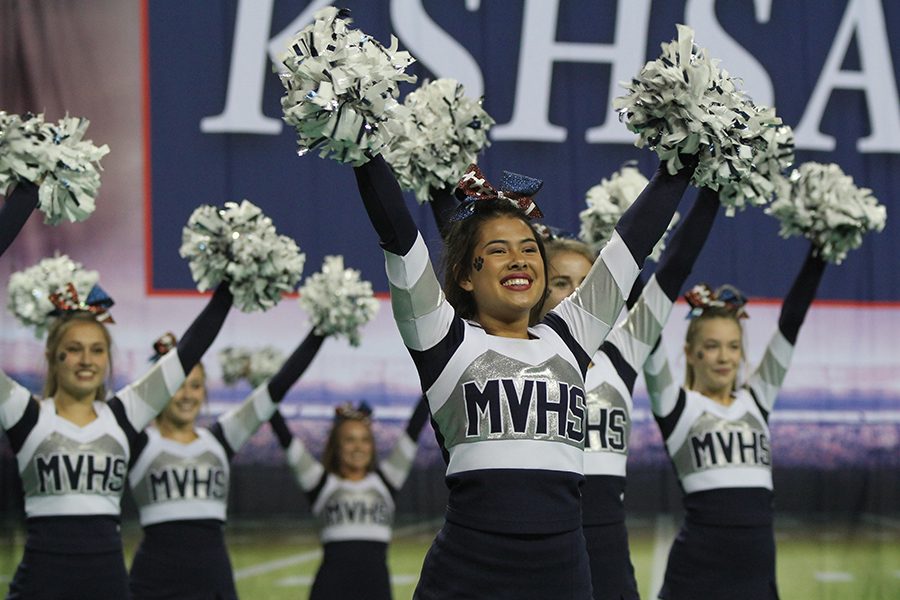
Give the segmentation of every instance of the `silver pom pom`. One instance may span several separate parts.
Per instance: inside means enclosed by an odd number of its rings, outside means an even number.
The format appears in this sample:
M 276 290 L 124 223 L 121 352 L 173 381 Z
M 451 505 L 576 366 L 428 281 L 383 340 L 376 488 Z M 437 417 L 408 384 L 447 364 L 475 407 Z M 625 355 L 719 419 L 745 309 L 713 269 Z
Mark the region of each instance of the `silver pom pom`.
M 254 389 L 275 375 L 284 363 L 285 359 L 283 352 L 271 346 L 255 349 L 241 347 L 227 347 L 220 351 L 218 355 L 224 382 L 228 385 L 234 385 L 242 379 L 246 379 Z
M 45 222 L 52 225 L 65 221 L 83 221 L 95 210 L 95 200 L 100 187 L 99 160 L 110 151 L 106 145 L 98 147 L 83 138 L 89 123 L 86 119 L 64 117 L 55 124 L 45 122 L 42 115 L 28 115 L 25 119 L 0 112 L 0 191 L 7 189 L 10 183 L 22 179 L 39 184 L 39 208 L 45 215 Z
M 241 204 L 227 202 L 222 209 L 207 205 L 198 207 L 192 214 L 183 230 L 182 245 L 179 252 L 181 257 L 188 259 L 192 275 L 200 291 L 211 289 L 224 280 L 228 280 L 235 304 L 241 311 L 267 310 L 279 302 L 283 294 L 292 292 L 301 278 L 305 257 L 291 238 L 277 233 L 271 220 L 254 204 L 244 199 Z
M 42 337 L 52 319 L 49 314 L 55 308 L 49 299 L 52 294 L 64 291 L 69 282 L 73 284 L 80 298 L 86 298 L 93 287 L 98 282 L 99 276 L 96 271 L 85 270 L 81 264 L 72 260 L 66 255 L 57 254 L 52 258 L 45 258 L 35 265 L 24 270 L 12 274 L 9 281 L 7 307 L 11 314 L 26 327 L 34 327 L 36 337 Z
M 678 24 L 678 40 L 662 44 L 662 57 L 646 64 L 641 71 L 626 87 L 628 94 L 613 101 L 627 127 L 638 134 L 636 147 L 650 146 L 666 164 L 671 175 L 682 168 L 681 155 L 699 154 L 699 161 L 692 178 L 694 185 L 720 191 L 720 200 L 730 215 L 749 204 L 760 205 L 769 201 L 783 169 L 787 168 L 793 160 L 793 138 L 771 108 L 755 105 L 716 60 L 709 59 L 705 49 L 694 46 L 693 31 L 688 27 Z
M 781 187 L 777 198 L 765 212 L 781 220 L 780 235 L 785 238 L 797 235 L 807 238 L 816 246 L 819 256 L 829 262 L 840 264 L 849 251 L 861 245 L 863 235 L 870 231 L 883 231 L 886 219 L 886 210 L 871 193 L 870 189 L 857 187 L 850 176 L 845 175 L 838 165 L 806 162 L 792 172 L 788 182 Z
M 439 189 L 454 186 L 482 149 L 490 144 L 486 133 L 495 122 L 482 107 L 481 100 L 475 101 L 466 97 L 464 87 L 454 79 L 438 79 L 423 86 L 407 95 L 403 104 L 408 110 L 407 118 L 402 121 L 403 131 L 393 138 L 383 153 L 386 161 L 390 164 L 402 188 L 412 190 L 420 204 L 430 200 L 429 188 Z
M 611 237 L 616 224 L 624 212 L 632 204 L 649 182 L 634 165 L 627 165 L 588 190 L 586 197 L 587 208 L 579 213 L 581 224 L 579 236 L 581 240 L 591 246 L 598 253 Z M 666 231 L 654 248 L 649 258 L 657 262 L 665 246 L 665 240 L 669 232 L 679 220 L 680 216 L 676 212 Z
M 373 295 L 371 283 L 360 279 L 359 270 L 345 269 L 342 256 L 326 256 L 321 272 L 309 276 L 299 291 L 300 295 L 299 302 L 301 306 L 310 316 L 316 334 L 325 336 L 330 335 L 345 335 L 353 346 L 357 346 L 360 342 L 359 328 L 364 325 L 374 317 L 380 305 L 378 301 Z
M 390 47 L 386 47 L 370 37 L 348 27 L 351 20 L 335 7 L 326 7 L 316 13 L 314 23 L 297 33 L 282 60 L 286 72 L 282 73 L 280 79 L 286 91 L 281 100 L 284 121 L 297 129 L 299 154 L 318 148 L 319 155 L 358 166 L 366 162 L 369 156 L 379 153 L 392 136 L 403 131 L 398 121 L 405 113 L 404 107 L 397 102 L 399 82 L 415 82 L 415 76 L 405 74 L 404 69 L 415 60 L 406 51 L 398 51 L 398 40 L 392 36 Z

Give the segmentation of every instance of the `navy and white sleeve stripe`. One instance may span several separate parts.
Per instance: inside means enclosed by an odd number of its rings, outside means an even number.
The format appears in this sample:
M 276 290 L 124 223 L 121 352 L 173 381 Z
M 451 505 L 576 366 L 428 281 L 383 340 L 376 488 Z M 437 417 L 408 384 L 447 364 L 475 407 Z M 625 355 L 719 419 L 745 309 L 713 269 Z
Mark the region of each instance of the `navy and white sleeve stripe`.
M 269 395 L 267 384 L 262 384 L 255 389 L 240 405 L 231 409 L 219 418 L 217 422 L 224 440 L 228 445 L 224 445 L 230 457 L 235 453 L 247 442 L 263 423 L 269 420 L 275 412 L 277 407 Z
M 401 435 L 388 458 L 380 463 L 379 470 L 386 483 L 395 491 L 400 490 L 407 479 L 416 455 L 418 436 L 429 416 L 427 398 L 423 395 L 418 402 L 407 426 Z
M 663 346 L 659 345 L 650 355 L 644 366 L 644 374 L 652 411 L 656 417 L 667 417 L 675 408 L 682 387 L 674 380 Z
M 639 268 L 632 255 L 617 232 L 614 232 L 611 239 L 602 250 L 585 279 L 572 294 L 550 312 L 559 316 L 566 324 L 569 332 L 588 355 L 592 355 L 601 345 L 619 314 L 638 274 Z
M 625 320 L 614 328 L 604 345 L 608 344 L 614 346 L 627 364 L 635 374 L 642 369 L 659 338 L 673 306 L 673 302 L 661 289 L 654 274 L 649 280 L 638 300 L 629 312 Z M 630 381 L 629 389 L 633 392 L 634 376 Z
M 17 453 L 21 448 L 26 438 L 36 424 L 40 411 L 39 403 L 34 399 L 28 390 L 10 378 L 0 370 L 0 427 L 5 430 L 10 441 L 13 451 Z
M 166 406 L 183 383 L 186 377 L 177 350 L 173 349 L 157 361 L 144 376 L 119 391 L 109 404 L 114 413 L 121 412 L 132 429 L 138 432 L 144 429 Z

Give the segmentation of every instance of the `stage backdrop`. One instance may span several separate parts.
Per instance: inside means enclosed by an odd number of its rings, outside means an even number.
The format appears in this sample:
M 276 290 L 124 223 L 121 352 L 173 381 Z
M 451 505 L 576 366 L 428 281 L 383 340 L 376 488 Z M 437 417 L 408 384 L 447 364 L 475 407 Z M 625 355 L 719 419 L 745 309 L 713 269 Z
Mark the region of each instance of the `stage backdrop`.
M 875 0 L 813 1 L 487 0 L 347 0 L 357 27 L 387 43 L 391 33 L 418 60 L 411 69 L 420 79 L 454 77 L 497 120 L 481 164 L 490 178 L 507 169 L 544 179 L 538 201 L 550 224 L 575 232 L 587 189 L 631 159 L 649 176 L 657 163 L 651 151 L 638 149 L 610 105 L 620 88 L 685 22 L 696 30 L 696 41 L 738 77 L 758 103 L 773 104 L 797 135 L 797 161 L 836 162 L 889 208 L 887 229 L 871 237 L 840 266 L 829 268 L 803 331 L 773 419 L 773 451 L 777 467 L 896 469 L 900 464 L 900 359 L 895 338 L 900 331 L 900 238 L 896 221 L 900 183 L 900 101 L 897 82 L 900 59 L 900 4 Z M 182 332 L 207 300 L 194 292 L 187 264 L 178 257 L 182 226 L 196 205 L 250 199 L 272 217 L 280 231 L 293 236 L 307 256 L 306 275 L 317 271 L 326 254 L 341 254 L 384 292 L 383 259 L 361 206 L 350 167 L 298 154 L 293 132 L 280 119 L 279 58 L 289 38 L 329 2 L 289 0 L 227 0 L 212 2 L 89 0 L 1 0 L 0 109 L 88 116 L 92 121 L 89 138 L 110 145 L 96 214 L 85 223 L 50 228 L 36 214 L 0 263 L 0 293 L 9 275 L 58 250 L 101 272 L 103 286 L 115 297 L 116 382 L 125 383 L 145 369 L 153 340 L 164 331 Z M 365 330 L 361 347 L 328 339 L 314 364 L 285 401 L 286 411 L 314 449 L 319 447 L 336 402 L 366 400 L 376 406 L 383 450 L 395 436 L 419 393 L 417 378 L 383 300 L 379 316 Z M 757 209 L 719 219 L 691 280 L 736 284 L 753 298 L 746 323 L 750 363 L 758 359 L 776 324 L 779 304 L 807 249 L 803 241 L 778 239 L 776 222 Z M 223 386 L 215 355 L 225 345 L 274 345 L 289 353 L 310 328 L 294 297 L 265 314 L 232 314 L 206 361 L 210 378 L 210 419 L 250 391 Z M 5 313 L 0 319 L 0 368 L 35 389 L 41 387 L 42 343 Z M 634 469 L 666 461 L 639 381 L 631 461 Z M 239 461 L 278 461 L 279 453 L 267 432 L 261 432 Z M 679 305 L 666 332 L 665 345 L 677 366 L 686 309 Z M 409 203 L 436 257 L 440 250 L 429 211 Z M 422 463 L 440 461 L 433 439 L 426 431 Z

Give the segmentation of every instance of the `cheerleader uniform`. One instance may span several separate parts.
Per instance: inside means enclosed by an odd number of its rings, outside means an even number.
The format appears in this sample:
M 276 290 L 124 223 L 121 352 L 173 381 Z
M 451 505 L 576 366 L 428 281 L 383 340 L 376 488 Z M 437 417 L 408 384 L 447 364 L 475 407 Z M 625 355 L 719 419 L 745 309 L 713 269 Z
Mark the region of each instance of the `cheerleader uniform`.
M 595 355 L 585 381 L 587 393 L 587 416 L 584 464 L 585 483 L 582 494 L 583 508 L 583 528 L 589 556 L 594 600 L 637 600 L 639 596 L 630 557 L 624 507 L 626 466 L 633 402 L 633 390 L 637 375 L 658 340 L 680 286 L 687 277 L 709 233 L 719 205 L 717 193 L 704 188 L 686 218 L 673 235 L 660 261 L 656 273 L 650 280 L 622 323 L 616 326 Z M 671 291 L 663 292 L 662 285 Z
M 11 584 L 8 599 L 120 599 L 129 596 L 119 526 L 121 497 L 128 468 L 136 452 L 141 430 L 164 408 L 217 334 L 231 305 L 232 297 L 226 286 L 221 286 L 174 350 L 165 355 L 144 377 L 123 389 L 106 402 L 94 402 L 95 420 L 82 428 L 57 415 L 53 398 L 35 400 L 26 389 L 0 373 L 0 424 L 6 432 L 16 456 L 25 494 L 26 536 L 24 555 Z
M 282 391 L 300 376 L 321 346 L 322 337 L 310 334 L 275 376 L 265 384 L 260 386 L 239 406 L 229 411 L 207 429 L 196 429 L 198 438 L 187 445 L 165 438 L 154 428 L 148 428 L 141 436 L 141 446 L 129 475 L 129 481 L 139 512 L 144 535 L 132 564 L 129 584 L 133 599 L 232 600 L 237 598 L 232 569 L 224 538 L 231 458 L 276 411 L 276 403 L 285 395 Z
M 418 371 L 439 442 L 447 462 L 447 484 L 450 491 L 445 523 L 426 557 L 415 597 L 421 600 L 436 598 L 591 598 L 589 566 L 581 526 L 585 399 L 584 377 L 592 354 L 600 347 L 622 307 L 642 263 L 666 227 L 691 176 L 691 168 L 671 177 L 662 168 L 624 216 L 582 285 L 529 331 L 529 340 L 488 335 L 477 323 L 459 318 L 445 298 L 429 261 L 428 251 L 405 206 L 400 189 L 381 156 L 355 169 L 362 198 L 384 248 L 395 320 Z
M 670 600 L 713 598 L 740 600 L 777 599 L 770 441 L 768 418 L 789 364 L 799 328 L 812 301 L 825 264 L 811 252 L 785 300 L 779 320 L 778 329 L 770 342 L 759 366 L 746 384 L 735 391 L 732 404 L 727 407 L 695 391 L 684 389 L 675 383 L 663 352 L 658 350 L 653 353 L 644 368 L 652 409 L 684 493 L 685 520 L 671 548 L 660 598 Z
M 377 468 L 360 480 L 348 480 L 326 470 L 305 447 L 303 443 L 292 435 L 280 412 L 274 415 L 271 422 L 282 446 L 286 449 L 288 462 L 309 501 L 313 515 L 318 519 L 323 552 L 323 558 L 310 591 L 310 600 L 331 600 L 361 598 L 368 600 L 390 600 L 392 596 L 387 561 L 387 546 L 390 541 L 395 511 L 395 497 L 405 482 L 415 457 L 418 437 L 428 418 L 428 409 L 424 397 L 417 405 L 410 420 L 388 459 L 379 462 Z

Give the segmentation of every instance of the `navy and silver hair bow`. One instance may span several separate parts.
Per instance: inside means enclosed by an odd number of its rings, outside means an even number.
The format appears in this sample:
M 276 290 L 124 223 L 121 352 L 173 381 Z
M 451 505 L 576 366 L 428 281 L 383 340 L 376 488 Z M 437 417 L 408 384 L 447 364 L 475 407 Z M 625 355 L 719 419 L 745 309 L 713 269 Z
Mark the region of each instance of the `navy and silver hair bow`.
M 696 285 L 683 296 L 691 308 L 687 318 L 695 318 L 701 316 L 706 308 L 720 307 L 734 313 L 738 319 L 748 318 L 748 314 L 744 308 L 747 302 L 746 298 L 737 288 L 726 284 L 713 291 L 705 282 Z
M 524 212 L 529 219 L 536 219 L 544 216 L 533 200 L 533 196 L 537 194 L 543 185 L 543 181 L 538 179 L 510 172 L 504 170 L 500 185 L 495 188 L 486 178 L 478 166 L 471 163 L 456 187 L 457 194 L 463 194 L 463 202 L 449 220 L 458 221 L 468 217 L 475 212 L 475 202 L 482 200 L 499 199 L 507 200 Z
M 81 301 L 73 283 L 68 283 L 64 290 L 50 295 L 49 299 L 55 308 L 49 313 L 53 316 L 82 311 L 92 313 L 98 321 L 113 324 L 114 320 L 108 311 L 114 304 L 113 299 L 98 285 L 94 285 L 85 300 Z
M 167 332 L 159 337 L 153 344 L 154 355 L 150 357 L 150 362 L 156 362 L 177 345 L 177 338 L 173 332 Z
M 370 418 L 372 413 L 371 407 L 363 400 L 356 408 L 350 402 L 337 406 L 335 409 L 335 420 L 340 421 L 349 419 L 356 420 L 365 420 Z

